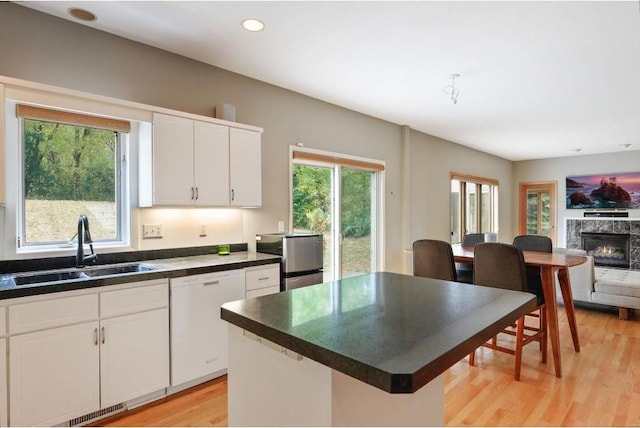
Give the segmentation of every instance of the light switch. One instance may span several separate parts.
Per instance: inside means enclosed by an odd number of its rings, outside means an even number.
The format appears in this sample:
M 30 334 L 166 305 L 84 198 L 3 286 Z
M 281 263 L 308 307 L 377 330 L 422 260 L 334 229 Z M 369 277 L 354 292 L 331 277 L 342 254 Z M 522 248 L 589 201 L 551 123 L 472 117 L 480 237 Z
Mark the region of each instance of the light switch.
M 161 224 L 157 224 L 149 225 L 146 224 L 142 226 L 143 237 L 142 235 L 142 239 L 162 238 L 163 234 L 162 233 L 162 226 Z

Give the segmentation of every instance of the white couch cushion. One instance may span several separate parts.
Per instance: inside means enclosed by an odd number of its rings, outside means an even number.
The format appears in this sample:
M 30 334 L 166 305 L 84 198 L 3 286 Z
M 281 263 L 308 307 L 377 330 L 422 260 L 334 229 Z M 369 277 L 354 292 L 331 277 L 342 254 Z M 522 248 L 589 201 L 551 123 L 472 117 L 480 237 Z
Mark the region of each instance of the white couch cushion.
M 608 268 L 595 268 L 595 283 L 594 288 L 597 293 L 610 294 L 621 296 L 640 298 L 640 271 L 636 271 Z

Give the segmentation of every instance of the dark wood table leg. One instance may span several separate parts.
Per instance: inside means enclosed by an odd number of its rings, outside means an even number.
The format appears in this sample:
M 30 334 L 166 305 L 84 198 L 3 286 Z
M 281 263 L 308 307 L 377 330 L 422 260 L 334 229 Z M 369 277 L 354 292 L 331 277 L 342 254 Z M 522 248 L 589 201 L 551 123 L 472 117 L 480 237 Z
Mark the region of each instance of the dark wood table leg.
M 554 270 L 552 266 L 541 266 L 541 275 L 543 290 L 547 312 L 547 320 L 548 334 L 550 339 L 555 370 L 556 377 L 562 377 L 559 331 L 555 286 L 553 278 L 554 274 Z
M 571 333 L 575 351 L 580 353 L 580 347 L 576 321 L 575 316 L 575 312 L 570 279 L 567 268 L 559 268 L 558 273 L 558 279 L 560 288 L 562 295 L 566 313 Z

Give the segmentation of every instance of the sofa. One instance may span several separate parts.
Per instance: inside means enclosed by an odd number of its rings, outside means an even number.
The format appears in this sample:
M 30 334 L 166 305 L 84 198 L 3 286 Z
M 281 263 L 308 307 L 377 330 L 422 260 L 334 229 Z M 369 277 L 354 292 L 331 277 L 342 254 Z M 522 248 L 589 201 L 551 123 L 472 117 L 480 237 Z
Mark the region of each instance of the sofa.
M 554 248 L 552 252 L 576 255 L 583 255 L 587 257 L 587 261 L 583 264 L 569 268 L 569 277 L 574 301 L 613 307 L 617 307 L 620 319 L 629 319 L 633 309 L 640 309 L 640 271 L 613 268 L 595 267 L 593 257 L 587 256 L 585 250 Z M 562 303 L 562 297 L 556 276 L 556 290 L 558 301 Z

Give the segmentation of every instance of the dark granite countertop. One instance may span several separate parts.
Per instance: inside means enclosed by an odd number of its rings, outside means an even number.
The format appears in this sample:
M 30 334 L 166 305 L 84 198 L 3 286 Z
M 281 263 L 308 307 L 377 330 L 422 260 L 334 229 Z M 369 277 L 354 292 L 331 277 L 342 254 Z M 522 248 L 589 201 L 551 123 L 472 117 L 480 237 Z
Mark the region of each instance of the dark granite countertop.
M 425 385 L 502 329 L 535 307 L 535 298 L 532 294 L 390 273 L 378 272 L 333 282 L 300 288 L 272 295 L 226 303 L 221 308 L 222 319 L 311 359 L 390 393 L 412 393 Z
M 262 265 L 280 262 L 280 257 L 267 254 L 247 252 L 245 244 L 244 251 L 233 252 L 233 247 L 231 254 L 220 256 L 212 252 L 211 248 L 182 249 L 132 253 L 125 253 L 106 255 L 100 255 L 99 259 L 111 264 L 135 262 L 141 262 L 156 270 L 115 275 L 85 278 L 29 285 L 22 285 L 18 286 L 14 283 L 12 272 L 24 272 L 52 270 L 54 266 L 65 268 L 66 258 L 53 261 L 47 259 L 4 262 L 0 263 L 0 300 L 35 295 L 89 288 L 133 282 L 165 278 L 173 278 Z

